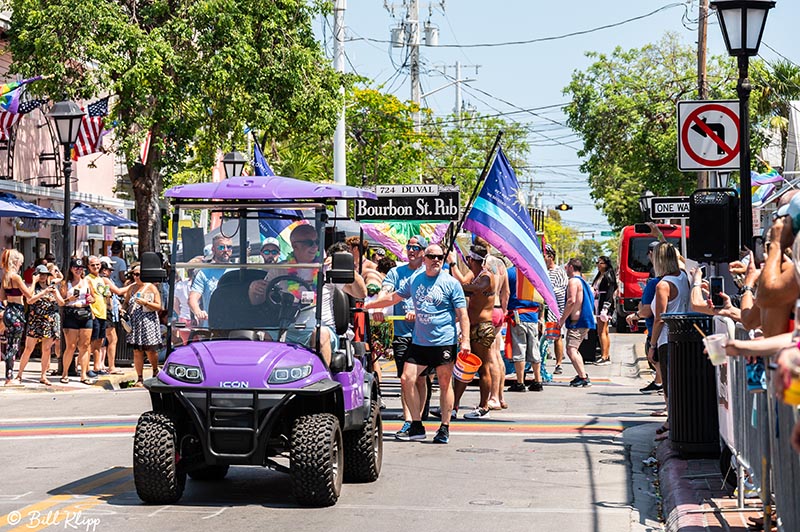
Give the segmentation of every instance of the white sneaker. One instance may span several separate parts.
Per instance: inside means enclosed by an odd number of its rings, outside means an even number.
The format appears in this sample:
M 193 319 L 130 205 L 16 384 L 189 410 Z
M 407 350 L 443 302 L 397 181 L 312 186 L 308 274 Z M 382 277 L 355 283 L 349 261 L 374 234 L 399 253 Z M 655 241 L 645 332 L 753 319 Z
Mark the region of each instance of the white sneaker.
M 487 419 L 490 417 L 490 413 L 489 409 L 485 409 L 478 407 L 472 411 L 464 414 L 464 419 Z

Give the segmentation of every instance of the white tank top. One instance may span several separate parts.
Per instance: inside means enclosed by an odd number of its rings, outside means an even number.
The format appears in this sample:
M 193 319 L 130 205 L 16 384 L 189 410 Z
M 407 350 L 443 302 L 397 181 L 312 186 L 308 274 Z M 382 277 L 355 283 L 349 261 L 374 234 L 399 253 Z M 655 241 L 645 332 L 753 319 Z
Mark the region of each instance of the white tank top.
M 666 281 L 675 286 L 677 290 L 677 296 L 673 299 L 668 301 L 665 313 L 673 313 L 686 312 L 689 310 L 690 298 L 690 287 L 687 274 L 682 270 L 678 276 L 666 276 L 662 277 L 662 281 Z M 656 344 L 658 346 L 666 344 L 668 340 L 668 332 L 666 324 L 662 329 Z M 651 302 L 651 309 L 655 315 L 656 299 Z
M 88 288 L 85 283 L 78 288 L 78 297 L 76 300 L 66 303 L 66 306 L 74 307 L 79 306 L 88 306 L 87 298 L 88 292 Z M 67 285 L 67 295 L 68 297 L 72 295 L 75 289 L 70 281 Z

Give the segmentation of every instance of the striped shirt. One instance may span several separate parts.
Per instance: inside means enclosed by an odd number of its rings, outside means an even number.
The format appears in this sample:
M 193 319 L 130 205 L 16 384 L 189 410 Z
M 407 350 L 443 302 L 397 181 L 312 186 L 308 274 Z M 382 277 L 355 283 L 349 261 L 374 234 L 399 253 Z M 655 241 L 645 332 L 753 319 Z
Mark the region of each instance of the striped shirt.
M 559 312 L 563 313 L 565 306 L 566 292 L 569 279 L 564 268 L 555 264 L 553 268 L 548 270 L 548 275 L 554 290 L 554 294 L 559 307 Z

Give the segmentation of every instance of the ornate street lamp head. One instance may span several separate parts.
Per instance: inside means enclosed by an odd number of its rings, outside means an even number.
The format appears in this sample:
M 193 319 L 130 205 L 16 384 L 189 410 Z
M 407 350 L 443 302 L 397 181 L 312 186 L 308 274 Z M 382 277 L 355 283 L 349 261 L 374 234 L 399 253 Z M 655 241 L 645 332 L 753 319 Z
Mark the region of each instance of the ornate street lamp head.
M 64 146 L 70 146 L 76 142 L 82 118 L 86 114 L 74 101 L 62 101 L 54 104 L 48 116 L 55 122 L 59 143 Z
M 731 56 L 753 56 L 757 55 L 769 10 L 777 3 L 773 0 L 716 0 L 711 2 L 712 9 L 716 9 L 726 47 Z

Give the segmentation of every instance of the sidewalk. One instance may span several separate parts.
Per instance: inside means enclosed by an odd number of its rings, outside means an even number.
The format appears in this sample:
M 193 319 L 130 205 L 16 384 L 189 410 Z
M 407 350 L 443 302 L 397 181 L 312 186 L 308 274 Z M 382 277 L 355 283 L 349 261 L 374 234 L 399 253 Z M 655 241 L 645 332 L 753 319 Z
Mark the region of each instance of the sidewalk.
M 52 386 L 45 385 L 39 382 L 41 374 L 41 360 L 32 358 L 26 366 L 22 380 L 22 386 L 4 386 L 0 380 L 0 393 L 17 391 L 32 392 L 73 392 L 83 390 L 118 390 L 126 387 L 128 383 L 135 382 L 137 376 L 133 367 L 117 367 L 124 372 L 119 375 L 105 375 L 97 377 L 92 385 L 81 384 L 79 377 L 69 377 L 70 383 L 60 383 L 60 375 L 54 375 L 47 377 Z M 55 371 L 58 367 L 58 363 L 54 356 L 49 368 Z M 144 378 L 148 378 L 151 374 L 151 368 L 145 364 Z M 15 364 L 15 375 L 19 364 L 18 360 Z
M 662 504 L 661 514 L 665 522 L 664 528 L 666 532 L 744 532 L 750 530 L 762 530 L 762 528 L 747 528 L 753 522 L 749 519 L 762 517 L 760 499 L 745 499 L 746 509 L 737 510 L 737 501 L 733 489 L 727 485 L 721 471 L 719 459 L 683 459 L 671 449 L 669 440 L 653 443 L 657 461 L 659 485 Z M 644 343 L 634 345 L 633 357 L 639 368 L 639 375 L 648 381 L 652 376 L 644 351 Z

